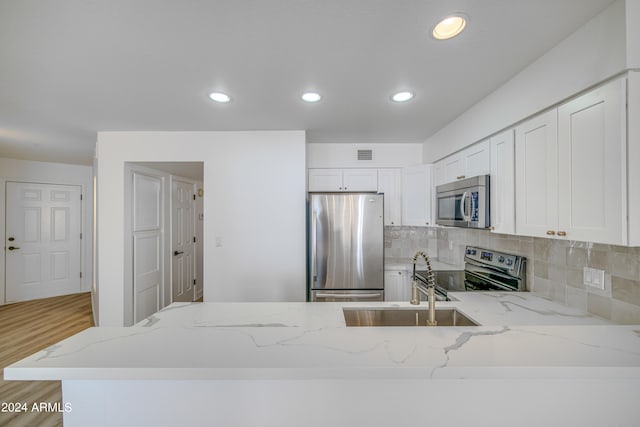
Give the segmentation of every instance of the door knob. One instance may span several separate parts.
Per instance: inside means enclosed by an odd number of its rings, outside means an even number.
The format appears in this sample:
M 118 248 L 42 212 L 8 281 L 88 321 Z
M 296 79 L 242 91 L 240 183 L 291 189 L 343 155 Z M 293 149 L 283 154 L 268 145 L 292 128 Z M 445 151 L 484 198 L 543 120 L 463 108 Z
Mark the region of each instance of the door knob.
M 12 251 L 14 250 L 21 249 L 18 247 L 10 246 L 9 245 L 8 250 Z
M 174 256 L 177 256 L 184 253 L 183 251 L 174 251 Z

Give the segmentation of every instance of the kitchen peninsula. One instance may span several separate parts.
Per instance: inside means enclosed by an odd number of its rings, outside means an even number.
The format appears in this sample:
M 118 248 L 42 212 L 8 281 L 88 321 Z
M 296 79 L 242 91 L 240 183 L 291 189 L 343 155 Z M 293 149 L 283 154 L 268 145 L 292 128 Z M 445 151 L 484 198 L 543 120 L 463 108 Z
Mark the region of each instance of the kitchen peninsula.
M 168 426 L 179 425 L 288 426 L 417 425 L 416 422 L 439 426 L 473 424 L 479 425 L 564 426 L 636 425 L 640 415 L 636 392 L 640 389 L 640 326 L 615 325 L 527 293 L 453 293 L 455 301 L 438 303 L 438 308 L 455 307 L 483 326 L 470 327 L 346 327 L 342 307 L 377 307 L 413 309 L 408 303 L 212 303 L 174 304 L 131 328 L 92 328 L 5 368 L 7 380 L 62 380 L 64 403 L 69 403 L 72 410 L 64 414 L 65 426 Z

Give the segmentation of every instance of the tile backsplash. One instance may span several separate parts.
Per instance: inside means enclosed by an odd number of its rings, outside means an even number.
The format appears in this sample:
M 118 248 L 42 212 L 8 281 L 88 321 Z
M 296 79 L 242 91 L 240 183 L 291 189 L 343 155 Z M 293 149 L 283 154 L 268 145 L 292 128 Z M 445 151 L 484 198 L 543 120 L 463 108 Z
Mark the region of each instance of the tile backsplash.
M 470 245 L 525 256 L 527 260 L 527 287 L 531 292 L 541 296 L 622 324 L 640 324 L 640 248 L 633 248 L 584 242 L 495 234 L 484 230 L 438 227 L 385 227 L 385 256 L 389 258 L 412 257 L 416 249 L 424 249 L 430 255 L 443 262 L 454 264 L 463 264 L 465 246 Z M 605 290 L 584 286 L 583 267 L 605 270 Z

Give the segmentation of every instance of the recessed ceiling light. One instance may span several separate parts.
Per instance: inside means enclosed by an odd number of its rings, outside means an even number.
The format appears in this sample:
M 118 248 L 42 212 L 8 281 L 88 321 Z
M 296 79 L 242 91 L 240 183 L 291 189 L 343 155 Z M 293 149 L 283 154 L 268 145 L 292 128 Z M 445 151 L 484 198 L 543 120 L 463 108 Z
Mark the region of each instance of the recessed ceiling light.
M 410 100 L 415 96 L 412 92 L 404 91 L 403 92 L 399 92 L 392 95 L 391 99 L 395 102 L 406 102 Z
M 321 96 L 320 94 L 313 92 L 308 92 L 303 94 L 302 94 L 301 98 L 306 102 L 308 102 L 312 103 L 320 101 L 322 97 Z
M 210 99 L 217 102 L 222 103 L 226 103 L 230 101 L 230 97 L 226 94 L 221 92 L 213 92 L 209 94 Z
M 432 33 L 433 37 L 439 40 L 444 40 L 452 38 L 456 36 L 462 32 L 466 26 L 467 18 L 464 14 L 457 13 L 448 16 L 441 20 L 433 29 Z

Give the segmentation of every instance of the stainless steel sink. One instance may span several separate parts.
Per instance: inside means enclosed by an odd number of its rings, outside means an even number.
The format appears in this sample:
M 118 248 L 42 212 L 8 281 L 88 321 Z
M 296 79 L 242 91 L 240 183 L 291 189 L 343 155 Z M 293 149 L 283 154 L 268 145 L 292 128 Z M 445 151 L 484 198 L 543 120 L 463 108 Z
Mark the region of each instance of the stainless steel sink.
M 394 326 L 427 326 L 428 310 L 424 309 L 380 308 L 356 308 L 344 307 L 343 311 L 347 327 L 359 326 L 361 327 Z M 479 324 L 454 308 L 443 308 L 435 310 L 435 315 L 437 326 L 479 326 Z

